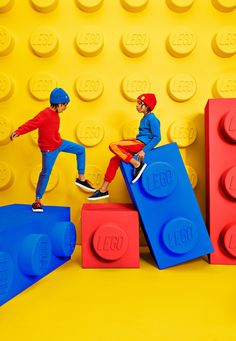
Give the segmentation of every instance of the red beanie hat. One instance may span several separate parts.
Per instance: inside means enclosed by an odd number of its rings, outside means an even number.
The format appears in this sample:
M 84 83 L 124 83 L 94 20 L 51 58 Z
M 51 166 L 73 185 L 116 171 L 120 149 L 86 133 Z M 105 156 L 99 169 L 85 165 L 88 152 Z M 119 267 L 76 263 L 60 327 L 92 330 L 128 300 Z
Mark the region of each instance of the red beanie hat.
M 138 99 L 144 102 L 150 109 L 151 110 L 153 110 L 156 105 L 157 101 L 155 95 L 151 93 L 147 93 L 145 94 L 146 93 L 139 95 L 137 99 Z

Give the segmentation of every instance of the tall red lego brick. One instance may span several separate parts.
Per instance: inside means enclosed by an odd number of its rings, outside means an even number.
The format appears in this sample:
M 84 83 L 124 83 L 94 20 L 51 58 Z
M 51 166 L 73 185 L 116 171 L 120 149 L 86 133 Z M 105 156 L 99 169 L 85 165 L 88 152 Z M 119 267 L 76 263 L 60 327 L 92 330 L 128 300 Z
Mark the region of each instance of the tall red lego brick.
M 210 263 L 215 264 L 236 264 L 236 98 L 230 99 L 210 99 L 207 104 L 205 110 L 206 157 L 206 174 L 207 196 L 207 224 L 209 228 L 210 234 L 214 249 L 214 253 L 210 254 Z
M 137 212 L 132 204 L 84 204 L 82 208 L 82 268 L 139 268 L 139 217 Z

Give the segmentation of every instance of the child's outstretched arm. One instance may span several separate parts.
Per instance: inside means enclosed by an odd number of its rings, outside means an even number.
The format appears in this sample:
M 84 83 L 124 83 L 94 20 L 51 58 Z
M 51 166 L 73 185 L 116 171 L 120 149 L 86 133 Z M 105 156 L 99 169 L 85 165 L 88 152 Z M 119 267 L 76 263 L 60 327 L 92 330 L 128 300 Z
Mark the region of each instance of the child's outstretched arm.
M 13 132 L 10 137 L 11 141 L 12 141 L 17 137 L 21 135 L 25 134 L 39 128 L 44 121 L 44 119 L 40 112 L 39 114 L 25 123 Z

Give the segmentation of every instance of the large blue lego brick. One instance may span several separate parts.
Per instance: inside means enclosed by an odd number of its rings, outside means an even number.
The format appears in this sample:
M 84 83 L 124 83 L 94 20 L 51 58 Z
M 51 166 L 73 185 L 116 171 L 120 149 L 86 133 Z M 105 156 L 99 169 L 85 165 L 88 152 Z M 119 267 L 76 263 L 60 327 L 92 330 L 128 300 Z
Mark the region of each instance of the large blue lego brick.
M 141 177 L 135 184 L 131 184 L 133 167 L 131 165 L 123 162 L 121 164 L 121 170 L 131 197 L 139 212 L 143 225 L 144 231 L 147 241 L 157 265 L 161 269 L 185 262 L 212 252 L 213 248 L 200 210 L 181 156 L 176 143 L 172 143 L 154 149 L 145 155 L 145 161 L 148 165 Z
M 66 207 L 46 206 L 44 213 L 33 213 L 30 205 L 14 204 L 0 207 L 0 305 L 6 302 L 16 295 L 42 278 L 69 260 L 75 248 L 76 236 L 75 226 L 70 221 L 70 208 Z

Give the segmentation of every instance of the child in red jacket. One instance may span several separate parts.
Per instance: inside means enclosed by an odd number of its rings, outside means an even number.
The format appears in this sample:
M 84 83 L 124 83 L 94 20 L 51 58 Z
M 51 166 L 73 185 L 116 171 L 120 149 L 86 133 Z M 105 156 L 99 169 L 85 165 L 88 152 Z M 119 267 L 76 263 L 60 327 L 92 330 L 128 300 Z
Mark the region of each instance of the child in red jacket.
M 32 119 L 28 121 L 11 134 L 11 139 L 12 141 L 19 136 L 27 133 L 36 129 L 38 129 L 38 145 L 42 154 L 42 169 L 40 173 L 36 189 L 36 199 L 32 206 L 32 210 L 35 212 L 43 212 L 41 200 L 46 189 L 54 164 L 59 153 L 64 152 L 76 154 L 77 162 L 78 177 L 75 181 L 76 185 L 85 190 L 92 192 L 96 191 L 85 178 L 84 174 L 85 166 L 85 149 L 82 145 L 65 140 L 62 139 L 59 132 L 60 122 L 60 118 L 59 114 L 66 109 L 70 99 L 67 93 L 62 88 L 55 88 L 50 95 L 50 106 L 39 113 Z

